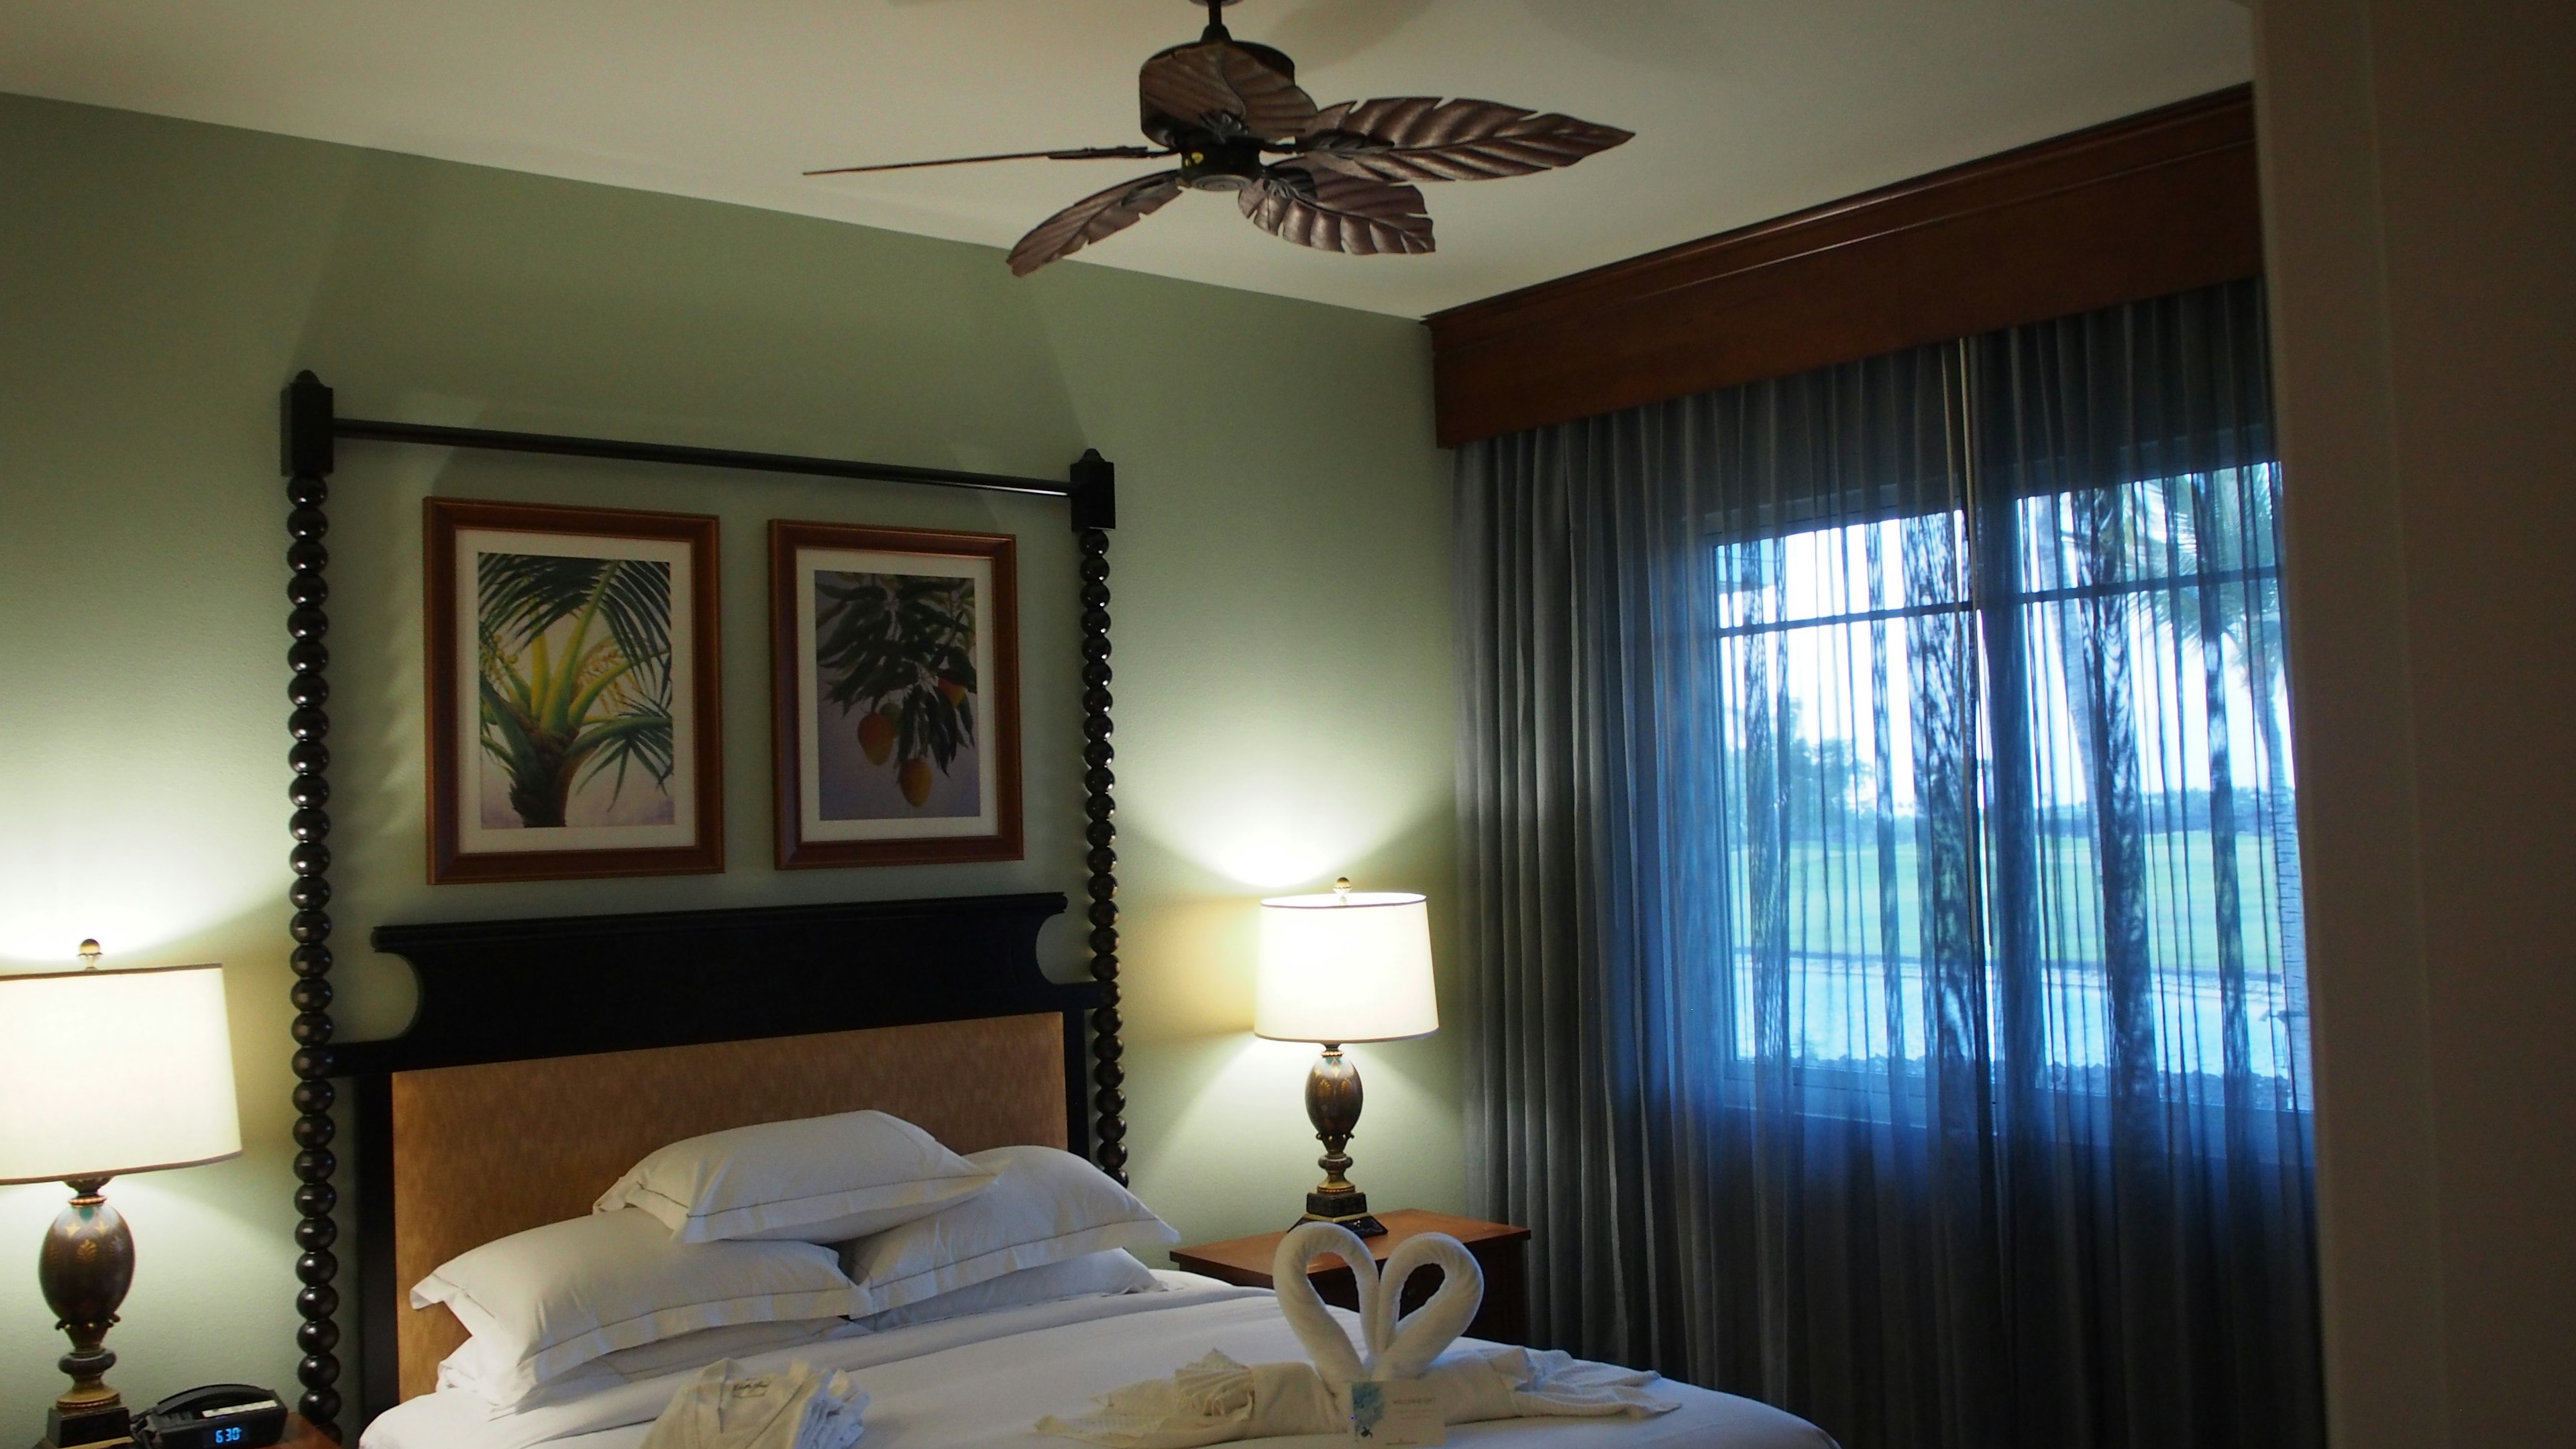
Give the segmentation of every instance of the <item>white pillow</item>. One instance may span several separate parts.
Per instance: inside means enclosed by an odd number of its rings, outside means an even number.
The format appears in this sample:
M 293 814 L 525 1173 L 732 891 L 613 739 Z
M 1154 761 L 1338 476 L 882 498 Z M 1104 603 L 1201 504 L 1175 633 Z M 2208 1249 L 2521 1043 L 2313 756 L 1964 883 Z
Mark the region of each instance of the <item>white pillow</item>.
M 712 1327 L 849 1314 L 856 1292 L 827 1247 L 793 1242 L 676 1243 L 666 1226 L 643 1212 L 616 1211 L 545 1225 L 487 1243 L 443 1264 L 410 1291 L 415 1310 L 445 1303 L 472 1336 L 483 1341 L 483 1395 L 493 1403 L 515 1402 L 545 1381 L 608 1353 Z
M 1008 1308 L 1083 1297 L 1166 1291 L 1161 1281 L 1138 1259 L 1124 1250 L 1112 1249 L 1000 1275 L 969 1286 L 854 1320 L 863 1331 L 876 1332 Z
M 849 1318 L 833 1317 L 748 1323 L 699 1330 L 610 1353 L 549 1379 L 521 1398 L 506 1398 L 492 1383 L 511 1368 L 505 1353 L 494 1353 L 495 1343 L 472 1337 L 439 1365 L 438 1388 L 463 1391 L 499 1408 L 537 1407 L 552 1400 L 557 1387 L 578 1386 L 585 1392 L 655 1377 L 678 1370 L 699 1368 L 725 1357 L 746 1357 L 773 1349 L 800 1346 L 860 1331 Z
M 993 1179 L 907 1121 L 873 1110 L 752 1125 L 702 1135 L 663 1147 L 641 1161 L 597 1200 L 596 1212 L 635 1206 L 661 1220 L 681 1242 L 784 1240 L 835 1242 L 876 1233 L 931 1213 L 983 1190 Z
M 798 1346 L 852 1333 L 851 1321 L 843 1317 L 825 1317 L 765 1323 L 749 1323 L 707 1329 L 606 1354 L 595 1365 L 634 1382 L 676 1371 L 698 1369 L 723 1358 L 746 1357 L 776 1348 Z
M 884 1312 L 1015 1272 L 1115 1248 L 1134 1248 L 1178 1242 L 1180 1234 L 1090 1163 L 1060 1149 L 1012 1145 L 970 1155 L 968 1162 L 997 1176 L 989 1191 L 917 1221 L 842 1246 L 842 1264 L 858 1285 L 854 1317 Z

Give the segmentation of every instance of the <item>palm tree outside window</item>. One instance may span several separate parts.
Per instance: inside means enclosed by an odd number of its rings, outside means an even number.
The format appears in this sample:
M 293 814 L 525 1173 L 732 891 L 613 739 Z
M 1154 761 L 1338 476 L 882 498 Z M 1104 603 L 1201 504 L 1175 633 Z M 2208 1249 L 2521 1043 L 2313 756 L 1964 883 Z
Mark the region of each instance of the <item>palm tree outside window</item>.
M 1979 785 L 1994 778 L 1993 731 L 1980 728 L 1965 759 L 1928 759 L 1946 736 L 1917 730 L 1916 670 L 1986 638 L 1970 617 L 1982 608 L 2022 615 L 2018 699 L 1996 700 L 1981 660 L 1968 683 L 1988 690 L 1976 707 L 2022 714 L 2043 802 L 2034 821 L 2051 1006 L 2041 1040 L 2048 1070 L 2071 1083 L 2096 1082 L 2108 1064 L 2112 1023 L 2103 967 L 2102 826 L 2092 787 L 2119 750 L 2135 763 L 2147 944 L 2169 978 L 2153 1039 L 2161 1077 L 2217 1076 L 2231 1059 L 2302 1107 L 2307 1054 L 2292 764 L 2287 751 L 2275 517 L 2279 468 L 2263 464 L 2017 500 L 2018 588 L 1998 598 L 1976 598 L 1967 509 L 1846 524 L 1712 546 L 1719 675 L 1733 690 L 1726 714 L 1727 882 L 1738 931 L 1731 966 L 1734 1054 L 1752 1060 L 1773 1013 L 1778 1037 L 1803 1066 L 1821 1071 L 1920 1061 L 1926 1052 L 1924 955 L 1927 854 L 1944 848 L 1917 785 L 1926 772 L 1959 770 Z M 1975 789 L 1933 793 L 1974 833 L 1996 803 Z M 2117 643 L 2116 697 L 2093 698 L 2091 681 L 2102 641 Z M 1986 935 L 1989 913 L 1953 900 L 1959 930 Z M 1999 989 L 1988 990 L 1986 1030 L 2000 1038 Z M 1782 979 L 1765 984 L 1766 952 Z M 1979 878 L 1996 877 L 1981 848 Z

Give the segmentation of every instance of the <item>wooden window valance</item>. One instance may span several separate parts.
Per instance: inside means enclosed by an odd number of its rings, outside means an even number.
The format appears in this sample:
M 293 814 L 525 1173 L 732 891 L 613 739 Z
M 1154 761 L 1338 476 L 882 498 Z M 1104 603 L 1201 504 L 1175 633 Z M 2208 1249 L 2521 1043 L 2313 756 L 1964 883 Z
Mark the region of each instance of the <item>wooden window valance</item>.
M 1437 437 L 1443 447 L 2076 312 L 2261 275 L 2262 247 L 2251 89 L 2240 86 L 1750 226 L 1434 314 L 1426 320 L 1433 336 Z

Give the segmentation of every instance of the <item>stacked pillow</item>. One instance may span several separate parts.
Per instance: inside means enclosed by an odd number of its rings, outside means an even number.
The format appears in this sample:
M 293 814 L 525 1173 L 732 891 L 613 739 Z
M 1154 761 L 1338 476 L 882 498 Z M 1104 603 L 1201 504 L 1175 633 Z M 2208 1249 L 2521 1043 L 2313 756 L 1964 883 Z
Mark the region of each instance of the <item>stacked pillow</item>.
M 733 1129 L 672 1144 L 646 1157 L 598 1199 L 593 1215 L 502 1237 L 447 1262 L 411 1290 L 412 1307 L 449 1306 L 472 1337 L 441 1366 L 440 1383 L 507 1409 L 576 1373 L 586 1383 L 610 1373 L 628 1381 L 802 1343 L 1069 1297 L 1153 1290 L 1157 1280 L 1127 1249 L 1176 1242 L 1179 1234 L 1089 1163 L 1057 1149 L 1017 1145 L 959 1157 L 910 1122 L 868 1110 Z
M 605 1355 L 704 1330 L 825 1319 L 847 1314 L 852 1287 L 829 1248 L 798 1242 L 676 1244 L 667 1228 L 643 1212 L 621 1211 L 546 1225 L 496 1240 L 450 1260 L 413 1288 L 409 1300 L 415 1309 L 446 1304 L 472 1337 L 442 1368 L 442 1376 L 494 1403 L 515 1403 L 543 1383 Z
M 991 1175 L 992 1189 L 954 1207 L 842 1246 L 839 1264 L 855 1284 L 857 1314 L 878 1314 L 956 1293 L 1003 1278 L 1100 1253 L 1177 1242 L 1179 1234 L 1127 1191 L 1090 1164 L 1061 1150 L 1038 1146 L 1008 1146 L 974 1154 L 965 1160 Z
M 834 1242 L 868 1235 L 920 1218 L 990 1187 L 995 1175 L 950 1151 L 918 1126 L 879 1111 L 859 1111 L 722 1130 L 666 1146 L 638 1163 L 594 1204 L 595 1214 L 632 1206 L 661 1221 L 682 1244 L 734 1240 Z

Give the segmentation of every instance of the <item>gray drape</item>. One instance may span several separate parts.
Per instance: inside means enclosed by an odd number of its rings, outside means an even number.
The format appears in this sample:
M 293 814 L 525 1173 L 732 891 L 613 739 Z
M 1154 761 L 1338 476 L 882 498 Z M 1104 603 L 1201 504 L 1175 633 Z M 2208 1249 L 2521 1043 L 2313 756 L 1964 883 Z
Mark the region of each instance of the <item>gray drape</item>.
M 1456 465 L 1465 962 L 1470 986 L 1472 1184 L 1481 1212 L 1533 1226 L 1533 1319 L 1544 1341 L 1764 1399 L 1813 1418 L 1851 1446 L 2313 1445 L 2322 1441 L 2314 1295 L 2304 983 L 2278 604 L 2276 514 L 2259 285 L 2247 282 L 1474 444 Z

